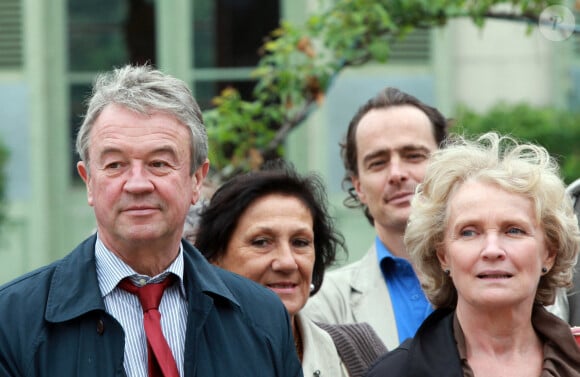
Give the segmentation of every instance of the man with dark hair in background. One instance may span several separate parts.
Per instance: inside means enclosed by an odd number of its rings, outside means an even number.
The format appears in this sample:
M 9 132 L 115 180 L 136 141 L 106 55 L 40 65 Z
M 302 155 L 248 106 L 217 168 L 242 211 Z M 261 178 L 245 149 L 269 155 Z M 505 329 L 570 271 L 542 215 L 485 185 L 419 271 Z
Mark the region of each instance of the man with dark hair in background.
M 393 349 L 408 337 L 412 337 L 420 324 L 431 313 L 432 308 L 422 291 L 419 281 L 409 261 L 402 241 L 410 211 L 410 203 L 417 185 L 422 182 L 430 154 L 439 147 L 447 135 L 447 121 L 438 110 L 425 104 L 415 97 L 394 88 L 386 88 L 362 106 L 350 121 L 345 141 L 341 145 L 341 153 L 346 172 L 343 182 L 348 188 L 349 197 L 344 201 L 348 207 L 362 207 L 366 216 L 376 232 L 376 237 L 368 252 L 358 261 L 328 273 L 319 293 L 308 302 L 305 311 L 313 319 L 320 322 L 337 323 L 368 322 L 375 330 L 389 349 Z

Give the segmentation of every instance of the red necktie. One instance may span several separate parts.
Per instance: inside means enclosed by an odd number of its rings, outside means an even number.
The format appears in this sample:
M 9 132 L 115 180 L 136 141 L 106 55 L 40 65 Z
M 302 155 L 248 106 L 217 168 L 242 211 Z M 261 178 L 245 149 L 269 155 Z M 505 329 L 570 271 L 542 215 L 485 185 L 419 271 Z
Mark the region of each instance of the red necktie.
M 169 275 L 166 279 L 159 283 L 149 284 L 139 287 L 133 284 L 130 279 L 126 278 L 119 283 L 120 288 L 136 295 L 140 299 L 144 314 L 144 325 L 147 341 L 147 348 L 149 377 L 179 377 L 177 366 L 171 350 L 162 332 L 160 320 L 161 315 L 158 309 L 165 288 L 173 283 L 173 276 Z

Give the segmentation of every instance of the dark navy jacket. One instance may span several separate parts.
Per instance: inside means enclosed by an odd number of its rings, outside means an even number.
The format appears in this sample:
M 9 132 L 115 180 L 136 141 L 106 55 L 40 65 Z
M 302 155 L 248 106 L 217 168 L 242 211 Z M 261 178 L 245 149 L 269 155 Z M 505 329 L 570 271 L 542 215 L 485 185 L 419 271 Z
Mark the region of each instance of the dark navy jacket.
M 124 347 L 124 333 L 120 324 L 106 312 L 98 285 L 95 264 L 94 248 L 96 237 L 92 235 L 63 259 L 21 277 L 0 287 L 0 376 L 38 377 L 45 376 L 72 377 L 125 376 L 123 365 Z M 184 242 L 184 281 L 188 302 L 188 315 L 185 346 L 184 376 L 234 376 L 293 377 L 302 376 L 302 370 L 296 354 L 288 315 L 282 303 L 274 293 L 251 281 L 211 265 L 190 245 Z

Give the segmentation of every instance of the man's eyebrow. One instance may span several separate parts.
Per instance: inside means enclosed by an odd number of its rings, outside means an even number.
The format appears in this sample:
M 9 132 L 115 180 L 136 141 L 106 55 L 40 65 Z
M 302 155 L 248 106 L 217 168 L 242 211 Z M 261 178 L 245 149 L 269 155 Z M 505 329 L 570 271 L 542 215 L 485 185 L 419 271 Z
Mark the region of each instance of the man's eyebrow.
M 161 145 L 149 151 L 148 154 L 165 153 L 171 153 L 175 154 L 177 150 L 173 147 L 169 145 Z M 103 149 L 100 153 L 102 155 L 110 153 L 125 153 L 126 151 L 122 148 L 114 146 L 110 146 Z
M 388 148 L 382 148 L 368 154 L 363 157 L 363 162 L 366 162 L 375 158 L 381 156 L 389 155 L 390 151 L 390 149 Z
M 109 154 L 121 153 L 123 152 L 120 148 L 116 147 L 107 147 L 99 151 L 98 157 L 102 157 Z
M 162 145 L 146 153 L 149 156 L 153 156 L 163 154 L 168 154 L 174 157 L 178 155 L 177 151 L 172 146 L 166 145 Z M 114 154 L 118 154 L 122 155 L 126 153 L 122 148 L 116 147 L 107 147 L 100 151 L 98 157 L 97 155 L 98 161 L 108 155 Z
M 391 150 L 390 148 L 382 148 L 372 152 L 368 154 L 363 157 L 363 162 L 367 161 L 380 156 L 389 155 L 392 150 L 396 151 L 405 152 L 412 152 L 421 151 L 427 154 L 431 154 L 431 150 L 423 145 L 412 144 L 410 145 L 405 145 L 401 147 L 397 148 Z
M 406 145 L 398 149 L 404 152 L 413 151 L 422 151 L 427 153 L 431 153 L 431 150 L 428 148 L 422 145 Z
M 153 154 L 168 153 L 173 155 L 177 155 L 177 150 L 170 146 L 166 145 L 164 146 L 160 146 L 154 149 L 147 154 L 151 155 Z

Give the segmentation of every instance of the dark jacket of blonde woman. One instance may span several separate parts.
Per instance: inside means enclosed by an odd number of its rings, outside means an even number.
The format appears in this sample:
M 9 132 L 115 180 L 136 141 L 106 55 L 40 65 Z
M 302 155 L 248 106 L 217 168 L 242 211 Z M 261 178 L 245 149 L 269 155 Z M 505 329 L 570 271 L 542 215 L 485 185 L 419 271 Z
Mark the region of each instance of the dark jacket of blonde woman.
M 415 337 L 406 341 L 397 348 L 380 358 L 370 369 L 366 377 L 473 377 L 473 373 L 470 368 L 464 366 L 461 354 L 466 355 L 464 338 L 458 322 L 454 320 L 454 309 L 438 309 L 429 316 L 418 330 Z M 576 342 L 567 323 L 545 310 L 542 306 L 535 305 L 532 315 L 532 323 L 537 333 L 544 341 L 544 362 L 541 377 L 575 377 L 580 376 L 580 359 Z

